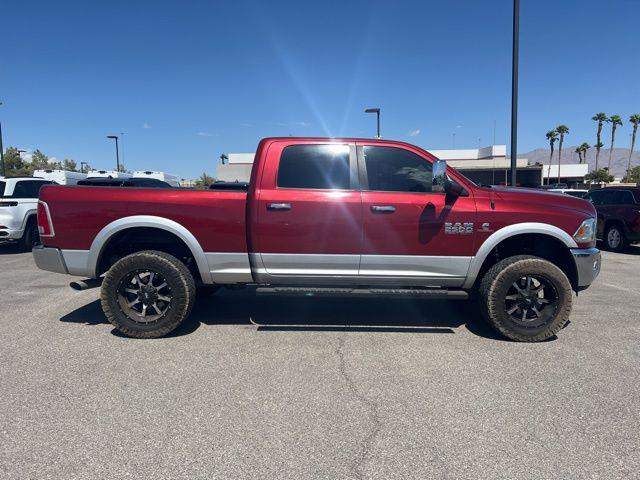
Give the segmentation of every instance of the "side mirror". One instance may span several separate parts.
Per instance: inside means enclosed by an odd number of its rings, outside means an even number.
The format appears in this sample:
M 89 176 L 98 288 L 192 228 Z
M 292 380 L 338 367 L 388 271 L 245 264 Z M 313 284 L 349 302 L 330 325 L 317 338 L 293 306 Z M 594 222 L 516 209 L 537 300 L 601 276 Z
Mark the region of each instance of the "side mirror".
M 467 193 L 463 187 L 455 181 L 449 180 L 446 174 L 447 166 L 446 161 L 438 159 L 433 164 L 433 169 L 432 192 L 443 192 L 447 195 L 456 197 L 461 196 L 465 196 Z

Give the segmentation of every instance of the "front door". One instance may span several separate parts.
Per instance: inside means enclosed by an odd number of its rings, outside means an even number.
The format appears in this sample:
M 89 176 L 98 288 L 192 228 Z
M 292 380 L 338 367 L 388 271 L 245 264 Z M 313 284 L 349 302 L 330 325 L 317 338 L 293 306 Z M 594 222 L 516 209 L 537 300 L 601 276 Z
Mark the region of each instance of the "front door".
M 258 201 L 258 217 L 257 230 L 252 235 L 256 242 L 252 258 L 261 281 L 272 283 L 290 283 L 296 280 L 313 282 L 324 277 L 356 277 L 358 273 L 362 236 L 361 199 L 357 186 L 357 163 L 354 145 L 343 143 L 301 143 L 298 139 L 295 144 L 286 141 L 271 143 L 262 178 Z
M 364 231 L 364 241 L 359 272 L 360 276 L 405 285 L 459 286 L 464 282 L 474 249 L 474 237 L 476 212 L 475 203 L 472 196 L 451 197 L 442 192 L 432 192 L 432 158 L 417 148 L 400 148 L 392 145 L 359 143 L 358 148 Z

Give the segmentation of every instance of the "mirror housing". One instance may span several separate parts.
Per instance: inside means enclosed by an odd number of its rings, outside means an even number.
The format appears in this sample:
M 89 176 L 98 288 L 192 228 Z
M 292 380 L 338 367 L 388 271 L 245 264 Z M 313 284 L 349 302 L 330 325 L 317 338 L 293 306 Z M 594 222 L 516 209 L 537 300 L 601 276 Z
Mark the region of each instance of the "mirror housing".
M 456 197 L 461 196 L 465 196 L 467 193 L 465 189 L 458 183 L 448 178 L 446 172 L 447 168 L 447 164 L 445 160 L 437 159 L 433 164 L 432 192 L 443 192 L 448 195 Z

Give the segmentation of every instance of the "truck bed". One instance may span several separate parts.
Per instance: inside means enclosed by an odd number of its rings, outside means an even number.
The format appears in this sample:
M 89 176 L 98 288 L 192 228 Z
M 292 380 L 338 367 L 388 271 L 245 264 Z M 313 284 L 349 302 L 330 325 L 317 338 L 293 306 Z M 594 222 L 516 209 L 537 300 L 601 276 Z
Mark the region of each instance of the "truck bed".
M 247 193 L 239 191 L 195 190 L 136 188 L 61 186 L 47 186 L 40 190 L 40 199 L 56 206 L 50 210 L 55 231 L 55 237 L 44 239 L 44 245 L 67 249 L 88 250 L 100 230 L 110 223 L 125 217 L 140 216 L 157 216 L 177 222 L 191 232 L 196 238 L 204 252 L 247 252 L 246 227 L 245 222 Z

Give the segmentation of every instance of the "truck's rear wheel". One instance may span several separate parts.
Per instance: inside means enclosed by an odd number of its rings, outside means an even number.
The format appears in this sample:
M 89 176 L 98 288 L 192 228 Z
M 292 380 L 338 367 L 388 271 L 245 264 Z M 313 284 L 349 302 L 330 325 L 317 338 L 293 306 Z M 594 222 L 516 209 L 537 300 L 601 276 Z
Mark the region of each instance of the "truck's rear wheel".
M 177 328 L 189 314 L 194 304 L 196 288 L 193 277 L 186 266 L 176 258 L 163 252 L 155 251 L 143 251 L 126 256 L 114 264 L 105 275 L 101 290 L 101 304 L 106 317 L 119 331 L 129 336 L 139 338 L 157 338 L 165 335 Z
M 572 303 L 572 288 L 566 275 L 555 265 L 548 261 L 538 257 L 524 255 L 506 258 L 487 271 L 481 282 L 479 292 L 484 316 L 492 327 L 505 336 L 513 340 L 528 342 L 542 341 L 555 335 L 568 321 Z

